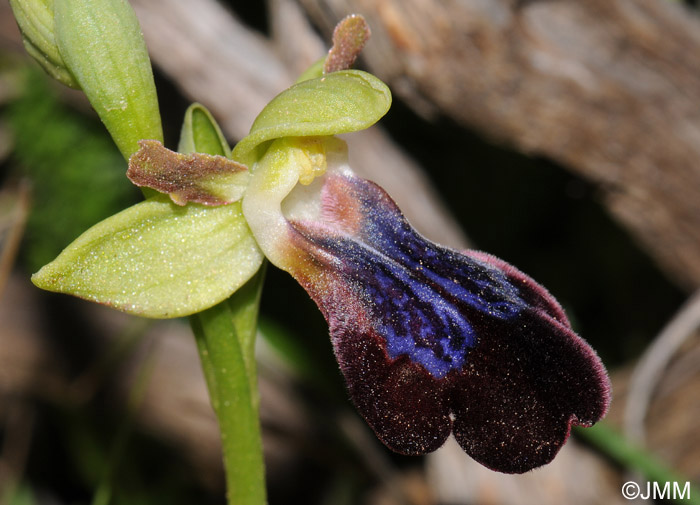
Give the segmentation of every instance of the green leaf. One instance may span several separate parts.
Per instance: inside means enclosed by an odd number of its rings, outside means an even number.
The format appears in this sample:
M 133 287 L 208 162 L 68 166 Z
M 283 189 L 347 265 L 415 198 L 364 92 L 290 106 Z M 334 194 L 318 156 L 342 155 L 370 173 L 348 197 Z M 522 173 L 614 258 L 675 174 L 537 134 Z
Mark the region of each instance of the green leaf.
M 67 68 L 61 56 L 55 40 L 54 11 L 53 0 L 9 0 L 14 15 L 21 32 L 25 49 L 39 64 L 47 73 L 60 82 L 72 88 L 79 88 L 79 85 Z
M 222 301 L 247 281 L 260 267 L 263 257 L 249 230 L 238 203 L 219 207 L 206 207 L 194 204 L 181 207 L 172 204 L 166 196 L 157 196 L 133 206 L 93 226 L 71 244 L 55 259 L 32 277 L 32 281 L 40 288 L 73 295 L 110 306 L 128 313 L 156 318 L 170 318 L 192 314 Z
M 256 119 L 249 134 L 237 144 L 233 151 L 232 158 L 251 167 L 262 153 L 256 151 L 263 143 L 276 138 L 294 136 L 321 136 L 352 132 L 367 128 L 379 120 L 388 110 L 391 104 L 391 95 L 389 89 L 381 80 L 365 72 L 354 70 L 347 70 L 330 73 L 324 76 L 299 82 L 276 96 L 263 110 Z
M 205 375 L 209 384 L 210 394 L 215 406 L 218 402 L 218 395 L 215 386 L 212 364 L 208 352 L 207 340 L 211 339 L 224 338 L 238 342 L 248 371 L 246 384 L 250 383 L 252 396 L 257 396 L 255 369 L 255 339 L 257 331 L 257 319 L 264 272 L 264 268 L 228 299 L 216 306 L 209 309 L 205 313 L 195 314 L 191 317 L 191 324 L 195 330 Z M 217 123 L 207 109 L 196 103 L 187 108 L 179 142 L 179 150 L 189 153 L 195 152 L 207 155 L 230 155 L 231 151 Z M 231 327 L 225 331 L 226 336 L 222 337 L 206 325 L 206 320 L 213 318 L 217 311 L 228 314 Z M 223 331 L 223 327 L 215 326 Z
M 255 354 L 255 343 L 257 335 L 259 306 L 265 274 L 264 266 L 249 281 L 226 300 L 204 311 L 191 315 L 190 322 L 195 335 L 205 376 L 214 410 L 220 415 L 221 399 L 234 396 L 230 390 L 220 390 L 220 387 L 225 387 L 248 390 L 256 415 L 246 423 L 257 423 L 257 412 L 259 400 L 257 390 L 257 378 Z M 212 356 L 212 348 L 217 347 L 224 353 L 230 354 L 232 345 L 236 346 L 235 353 L 240 355 L 245 374 L 240 376 L 237 383 L 231 382 L 229 375 L 223 378 L 225 384 L 219 376 L 223 373 L 213 364 L 216 358 Z M 233 418 L 241 421 L 240 413 Z M 235 457 L 231 453 L 228 457 Z M 226 363 L 225 359 L 221 362 Z
M 255 352 L 255 345 L 258 328 L 258 320 L 259 308 L 266 267 L 266 262 L 263 265 L 256 275 L 226 301 L 231 311 L 233 324 L 241 347 L 253 395 L 252 400 L 257 407 L 259 400 L 257 396 L 257 386 Z
M 163 140 L 162 129 L 152 71 L 145 43 L 135 14 L 126 0 L 54 0 L 56 41 L 61 57 L 107 128 L 125 158 L 138 150 L 137 141 L 143 139 Z

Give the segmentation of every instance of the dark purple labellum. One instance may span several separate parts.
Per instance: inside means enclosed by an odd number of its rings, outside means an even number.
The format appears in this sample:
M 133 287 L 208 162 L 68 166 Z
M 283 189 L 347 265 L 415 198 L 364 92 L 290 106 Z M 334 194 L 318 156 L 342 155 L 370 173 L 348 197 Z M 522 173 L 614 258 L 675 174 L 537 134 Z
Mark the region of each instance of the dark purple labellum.
M 403 454 L 422 454 L 440 448 L 451 431 L 467 454 L 491 469 L 509 473 L 521 473 L 550 462 L 569 436 L 571 424 L 590 426 L 605 415 L 610 401 L 610 386 L 604 367 L 593 350 L 574 331 L 559 304 L 542 286 L 504 261 L 480 252 L 459 253 L 427 241 L 409 225 L 389 196 L 375 184 L 355 177 L 327 175 L 323 191 L 321 220 L 292 222 L 294 245 L 307 253 L 313 273 L 300 271 L 294 274 L 318 304 L 329 323 L 335 352 L 355 405 L 380 438 L 388 447 Z

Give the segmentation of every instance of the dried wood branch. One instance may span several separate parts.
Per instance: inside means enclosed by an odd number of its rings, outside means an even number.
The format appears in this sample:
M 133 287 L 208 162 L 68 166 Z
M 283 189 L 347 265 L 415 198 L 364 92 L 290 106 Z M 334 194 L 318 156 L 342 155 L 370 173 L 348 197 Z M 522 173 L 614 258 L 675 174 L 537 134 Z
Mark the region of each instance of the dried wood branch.
M 413 0 L 370 2 L 359 0 L 299 0 L 326 34 L 338 19 L 350 12 L 362 13 L 373 28 L 373 40 L 363 54 L 369 69 L 387 82 L 408 104 L 425 113 L 438 112 L 525 152 L 545 156 L 562 163 L 599 186 L 609 210 L 626 226 L 679 284 L 688 288 L 700 285 L 700 67 L 700 21 L 677 2 L 650 0 L 531 1 Z

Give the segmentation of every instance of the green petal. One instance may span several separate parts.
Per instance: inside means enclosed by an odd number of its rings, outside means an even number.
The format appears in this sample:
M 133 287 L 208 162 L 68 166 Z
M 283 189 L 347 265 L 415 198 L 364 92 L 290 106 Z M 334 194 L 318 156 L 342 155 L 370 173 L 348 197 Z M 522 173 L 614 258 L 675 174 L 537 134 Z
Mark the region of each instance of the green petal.
M 143 139 L 163 140 L 158 104 L 150 61 L 137 18 L 126 0 L 54 0 L 55 20 L 55 38 L 61 57 L 107 128 L 125 159 L 138 150 L 137 141 Z
M 180 317 L 200 311 L 222 301 L 247 281 L 260 267 L 263 257 L 254 240 L 243 217 L 238 203 L 211 208 L 193 204 L 178 208 L 165 196 L 160 195 L 129 208 L 93 226 L 70 245 L 54 260 L 33 276 L 32 281 L 40 288 L 73 295 L 110 306 L 132 314 L 156 318 Z
M 321 136 L 352 132 L 367 128 L 379 120 L 389 109 L 391 102 L 391 95 L 389 89 L 382 81 L 370 74 L 355 70 L 347 70 L 330 73 L 324 76 L 299 82 L 278 95 L 267 105 L 256 119 L 248 136 L 239 142 L 233 150 L 233 159 L 250 166 L 260 157 L 261 153 L 257 151 L 261 144 L 272 139 L 291 136 Z
M 356 14 L 351 14 L 342 19 L 336 26 L 333 35 L 333 45 L 328 54 L 324 63 L 324 74 L 330 73 L 351 68 L 368 40 L 371 34 L 369 27 L 363 16 Z
M 241 199 L 246 189 L 250 176 L 247 167 L 224 156 L 192 152 L 185 154 L 172 151 L 166 148 L 158 140 L 139 140 L 140 150 L 130 157 L 127 177 L 137 186 L 148 187 L 169 195 L 172 201 L 181 206 L 191 202 L 214 206 L 232 203 Z

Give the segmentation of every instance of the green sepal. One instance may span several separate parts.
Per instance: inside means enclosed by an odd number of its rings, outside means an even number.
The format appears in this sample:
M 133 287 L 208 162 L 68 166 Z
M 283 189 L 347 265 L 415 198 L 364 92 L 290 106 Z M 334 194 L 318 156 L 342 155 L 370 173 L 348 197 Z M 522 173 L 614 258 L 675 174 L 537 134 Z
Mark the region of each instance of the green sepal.
M 56 44 L 67 67 L 85 93 L 122 153 L 126 159 L 138 150 L 137 141 L 143 139 L 163 140 L 162 128 L 152 70 L 145 43 L 135 14 L 126 0 L 54 0 Z
M 51 77 L 68 86 L 77 89 L 81 88 L 78 83 L 67 68 L 57 46 L 55 38 L 54 11 L 54 0 L 9 0 L 14 15 L 21 32 L 24 46 L 27 51 Z
M 195 204 L 179 207 L 170 202 L 167 196 L 159 195 L 131 207 L 93 226 L 72 243 L 52 262 L 46 265 L 31 278 L 34 284 L 43 289 L 69 294 L 107 305 L 128 313 L 155 318 L 172 318 L 191 314 L 212 306 L 228 297 L 248 280 L 260 267 L 263 257 L 249 230 L 238 203 L 217 207 L 206 207 Z
M 316 61 L 300 75 L 295 84 L 305 81 L 313 79 L 322 77 L 324 74 L 324 66 L 326 59 L 326 55 Z
M 207 154 L 224 156 L 230 158 L 231 156 L 231 150 L 218 124 L 214 119 L 210 112 L 202 105 L 198 103 L 193 103 L 187 109 L 184 118 L 177 150 L 181 153 L 189 153 L 198 152 Z
M 366 72 L 355 70 L 347 70 L 330 73 L 324 76 L 299 82 L 276 96 L 263 110 L 256 119 L 249 134 L 236 145 L 232 154 L 233 159 L 251 167 L 261 156 L 264 143 L 272 139 L 291 136 L 322 136 L 353 132 L 367 128 L 379 120 L 388 110 L 391 104 L 391 95 L 389 89 L 381 80 Z

